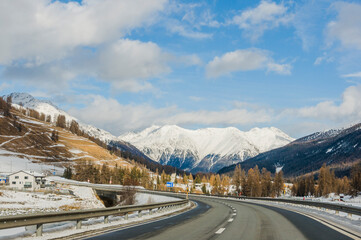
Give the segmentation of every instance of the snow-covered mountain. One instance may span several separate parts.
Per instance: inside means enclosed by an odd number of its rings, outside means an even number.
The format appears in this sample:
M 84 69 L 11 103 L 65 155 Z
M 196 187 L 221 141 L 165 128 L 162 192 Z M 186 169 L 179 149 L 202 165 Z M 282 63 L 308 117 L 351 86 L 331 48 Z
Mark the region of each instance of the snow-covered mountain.
M 58 115 L 65 115 L 67 123 L 73 120 L 78 121 L 80 129 L 86 133 L 91 136 L 99 139 L 107 143 L 111 141 L 116 141 L 117 139 L 115 136 L 104 130 L 94 127 L 95 126 L 85 124 L 80 122 L 74 117 L 70 115 L 66 112 L 60 109 L 49 101 L 36 99 L 31 95 L 27 93 L 12 93 L 8 95 L 2 97 L 6 99 L 9 95 L 12 98 L 12 102 L 15 107 L 19 107 L 21 106 L 26 108 L 33 109 L 37 111 L 46 115 L 50 115 L 54 122 Z
M 241 168 L 247 171 L 257 165 L 260 169 L 265 168 L 270 171 L 273 172 L 277 166 L 281 166 L 285 177 L 294 177 L 311 173 L 313 174 L 320 169 L 323 164 L 330 166 L 337 176 L 344 176 L 350 174 L 351 165 L 361 161 L 361 122 L 350 127 L 319 132 L 300 138 L 285 146 L 269 151 L 260 154 L 241 163 Z M 230 173 L 234 171 L 235 165 L 231 165 L 220 170 L 219 174 Z
M 269 150 L 283 146 L 294 140 L 282 131 L 274 127 L 266 128 L 254 128 L 247 132 L 243 132 L 236 128 L 231 127 L 227 128 L 209 128 L 194 130 L 190 130 L 179 127 L 175 125 L 168 125 L 164 126 L 153 126 L 137 133 L 129 133 L 119 136 L 119 139 L 128 142 L 134 145 L 146 155 L 157 162 L 196 172 L 199 171 L 217 171 L 223 167 L 239 162 Z

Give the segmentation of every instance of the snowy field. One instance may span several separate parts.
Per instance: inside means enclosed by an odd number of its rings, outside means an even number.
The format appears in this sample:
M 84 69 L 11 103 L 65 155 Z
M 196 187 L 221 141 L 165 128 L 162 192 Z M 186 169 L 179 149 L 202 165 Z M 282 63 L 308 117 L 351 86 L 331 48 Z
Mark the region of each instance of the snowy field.
M 41 162 L 37 163 L 34 162 L 33 158 L 45 158 L 47 157 L 39 156 L 35 156 L 19 153 L 14 152 L 2 149 L 0 149 L 0 158 L 1 166 L 0 171 L 3 172 L 7 172 L 9 173 L 18 171 L 23 170 L 30 170 L 42 173 L 43 172 L 52 172 L 55 170 L 56 174 L 62 174 L 64 170 L 62 167 L 58 167 L 53 165 L 49 165 L 45 163 Z
M 23 214 L 42 212 L 54 212 L 59 211 L 80 209 L 103 208 L 103 204 L 96 196 L 94 192 L 90 187 L 82 186 L 76 186 L 70 184 L 79 184 L 79 182 L 51 176 L 47 178 L 64 182 L 62 186 L 62 192 L 70 191 L 73 194 L 47 194 L 40 192 L 27 192 L 7 190 L 0 190 L 0 216 Z M 75 222 L 65 222 L 49 224 L 44 224 L 44 237 L 35 239 L 47 239 L 50 237 L 60 236 L 59 237 L 81 231 L 100 228 L 104 227 L 102 218 L 88 220 L 83 222 L 84 229 L 80 230 L 74 230 Z M 35 226 L 22 227 L 0 230 L 0 240 L 11 239 L 22 239 L 26 237 L 31 237 L 35 231 Z M 135 204 L 139 205 L 179 200 L 178 198 L 142 193 L 136 193 L 135 198 Z M 147 214 L 139 219 L 137 214 L 130 215 L 127 221 L 119 216 L 110 218 L 112 224 L 119 224 L 119 220 L 125 223 L 143 220 L 161 215 L 166 213 L 159 213 L 149 216 L 149 212 L 144 212 Z M 119 185 L 108 185 L 111 186 L 121 186 Z M 93 184 L 85 183 L 89 185 Z
M 40 192 L 27 192 L 8 190 L 0 190 L 0 216 L 11 215 L 25 214 L 43 212 L 54 212 L 58 211 L 82 209 L 97 208 L 103 208 L 104 206 L 102 202 L 96 197 L 92 189 L 87 187 L 70 186 L 62 190 L 64 191 L 70 191 L 74 194 L 47 194 Z
M 62 191 L 70 191 L 74 194 L 47 194 L 40 192 L 25 192 L 0 189 L 0 216 L 24 214 L 37 213 L 52 212 L 81 209 L 100 208 L 104 208 L 104 204 L 98 199 L 91 188 L 75 186 L 69 186 Z M 24 236 L 34 233 L 36 227 L 32 226 L 27 227 L 23 227 L 0 230 L 0 239 L 11 239 L 18 238 L 20 239 Z M 51 228 L 63 227 L 64 223 L 60 224 L 52 224 Z

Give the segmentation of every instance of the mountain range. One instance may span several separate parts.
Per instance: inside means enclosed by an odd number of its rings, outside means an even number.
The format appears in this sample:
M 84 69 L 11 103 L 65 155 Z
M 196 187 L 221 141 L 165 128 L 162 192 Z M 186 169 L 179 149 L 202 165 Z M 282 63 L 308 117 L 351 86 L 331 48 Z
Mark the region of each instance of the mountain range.
M 294 140 L 282 131 L 274 127 L 266 128 L 254 128 L 249 131 L 245 132 L 233 127 L 225 128 L 207 128 L 195 130 L 185 129 L 175 125 L 167 125 L 165 126 L 152 126 L 140 132 L 134 133 L 129 133 L 119 136 L 119 139 L 130 143 L 135 146 L 146 155 L 157 162 L 193 172 L 215 172 L 224 167 L 244 160 L 255 156 L 263 152 L 283 146 Z
M 269 151 L 260 154 L 241 163 L 240 164 L 243 169 L 247 170 L 257 165 L 260 169 L 265 168 L 274 172 L 276 167 L 281 168 L 287 178 L 307 174 L 318 170 L 325 163 L 339 176 L 349 175 L 351 166 L 356 163 L 361 161 L 361 123 L 356 125 L 343 129 L 334 129 L 315 133 L 296 140 L 285 146 Z M 231 165 L 220 170 L 219 174 L 232 173 L 236 165 Z
M 77 119 L 66 112 L 60 109 L 51 102 L 46 100 L 40 100 L 35 98 L 31 95 L 27 93 L 12 93 L 2 97 L 5 99 L 9 96 L 12 100 L 13 107 L 18 108 L 22 107 L 36 110 L 40 113 L 51 116 L 53 123 L 59 115 L 64 115 L 69 124 L 73 119 L 79 123 L 79 128 L 85 133 L 90 136 L 100 140 L 106 144 L 107 144 L 109 148 L 116 148 L 126 153 L 128 157 L 132 156 L 133 160 L 135 158 L 138 162 L 146 166 L 155 172 L 155 168 L 159 168 L 159 164 L 148 157 L 131 144 L 120 140 L 115 136 L 108 132 L 104 130 L 81 122 Z
M 295 140 L 277 128 L 254 128 L 247 132 L 243 132 L 236 128 L 231 127 L 227 128 L 209 128 L 194 130 L 185 129 L 174 125 L 158 126 L 153 126 L 137 133 L 128 133 L 117 137 L 106 131 L 80 122 L 75 118 L 48 101 L 40 100 L 26 93 L 12 93 L 9 95 L 12 99 L 13 104 L 33 109 L 39 112 L 51 116 L 53 120 L 59 115 L 64 115 L 68 122 L 75 120 L 79 122 L 79 128 L 90 136 L 97 138 L 111 146 L 144 158 L 148 162 L 154 163 L 153 160 L 163 165 L 168 165 L 193 172 L 204 171 L 202 172 L 217 171 L 223 167 L 236 163 L 255 156 L 263 152 L 283 146 Z

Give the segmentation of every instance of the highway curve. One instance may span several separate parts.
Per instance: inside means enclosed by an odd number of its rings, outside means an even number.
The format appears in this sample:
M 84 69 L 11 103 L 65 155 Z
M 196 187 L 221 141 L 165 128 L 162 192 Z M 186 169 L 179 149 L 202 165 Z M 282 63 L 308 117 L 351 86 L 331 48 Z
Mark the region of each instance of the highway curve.
M 251 240 L 266 239 L 268 240 L 277 239 L 293 240 L 302 239 L 328 240 L 333 239 L 352 239 L 324 225 L 317 221 L 300 214 L 290 211 L 273 207 L 246 202 L 225 200 L 221 199 L 212 199 L 196 197 L 191 197 L 199 206 L 189 211 L 176 216 L 129 228 L 120 228 L 111 232 L 87 239 L 139 239 L 172 240 L 185 239 L 189 240 L 198 239 L 253 239 Z

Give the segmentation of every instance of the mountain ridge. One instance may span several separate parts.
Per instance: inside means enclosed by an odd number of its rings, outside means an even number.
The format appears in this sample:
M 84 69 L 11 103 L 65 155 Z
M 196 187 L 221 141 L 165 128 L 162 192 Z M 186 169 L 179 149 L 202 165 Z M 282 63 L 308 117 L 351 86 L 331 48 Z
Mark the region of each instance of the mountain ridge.
M 347 128 L 333 129 L 327 131 L 319 132 L 298 139 L 280 148 L 274 149 L 260 154 L 241 163 L 240 164 L 243 169 L 247 170 L 257 165 L 260 169 L 264 167 L 269 171 L 274 172 L 276 166 L 281 166 L 286 177 L 293 177 L 311 173 L 319 169 L 324 163 L 335 171 L 335 174 L 340 176 L 349 174 L 349 170 L 354 163 L 361 162 L 361 123 L 359 123 Z M 234 169 L 236 165 L 230 165 L 219 170 L 218 173 L 223 174 L 231 173 Z
M 152 159 L 163 164 L 168 164 L 176 167 L 194 172 L 201 171 L 214 171 L 220 168 L 256 155 L 264 151 L 282 146 L 294 140 L 279 129 L 273 127 L 265 128 L 254 128 L 249 131 L 244 132 L 234 127 L 220 128 L 206 128 L 193 130 L 182 128 L 176 125 L 155 126 L 155 125 L 136 133 L 132 132 L 121 135 L 117 138 L 124 141 L 129 142 L 135 146 Z
M 50 115 L 52 119 L 53 125 L 59 115 L 64 115 L 68 126 L 73 119 L 79 124 L 79 129 L 84 133 L 89 136 L 99 140 L 106 145 L 107 149 L 112 151 L 117 150 L 121 151 L 124 156 L 142 164 L 152 171 L 156 171 L 157 168 L 160 172 L 164 169 L 167 173 L 176 172 L 184 172 L 171 166 L 163 166 L 158 163 L 154 161 L 136 148 L 136 147 L 129 143 L 121 140 L 116 137 L 110 133 L 102 129 L 97 128 L 97 127 L 80 122 L 74 117 L 70 115 L 66 112 L 60 109 L 50 101 L 37 99 L 27 93 L 11 93 L 11 94 L 3 96 L 5 100 L 9 95 L 12 99 L 12 106 L 19 109 L 23 107 L 35 110 L 40 113 L 43 113 L 48 116 Z

